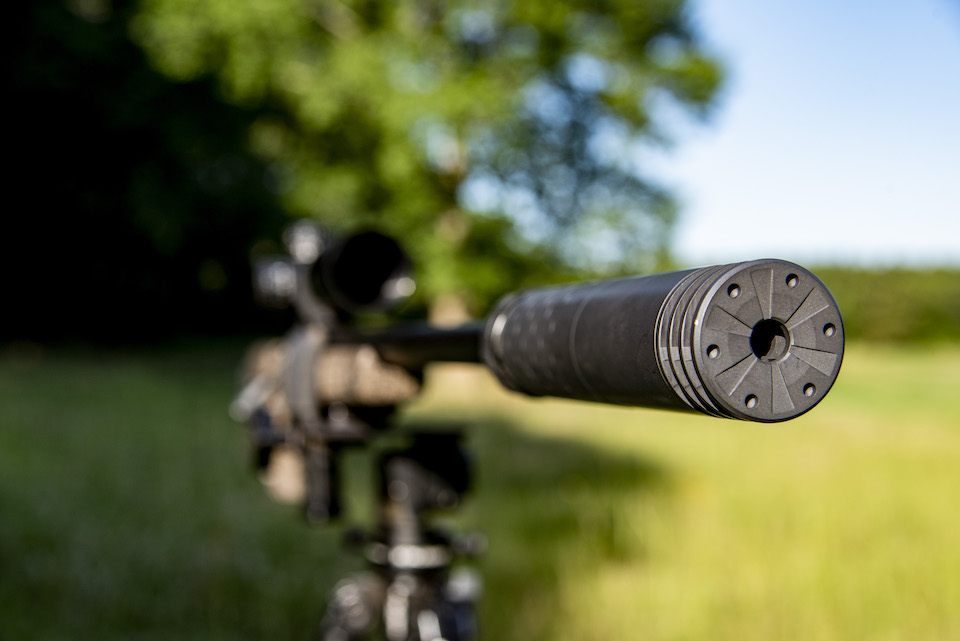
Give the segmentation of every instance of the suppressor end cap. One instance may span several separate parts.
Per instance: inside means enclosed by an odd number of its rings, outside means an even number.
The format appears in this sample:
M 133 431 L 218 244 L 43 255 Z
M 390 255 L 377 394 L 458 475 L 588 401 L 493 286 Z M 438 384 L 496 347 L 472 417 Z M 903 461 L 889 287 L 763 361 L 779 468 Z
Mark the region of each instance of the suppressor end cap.
M 826 395 L 839 374 L 844 348 L 843 326 L 837 303 L 822 282 L 809 271 L 795 264 L 779 260 L 760 260 L 737 265 L 717 279 L 698 306 L 693 345 L 693 356 L 706 392 L 718 407 L 728 416 L 754 421 L 773 422 L 791 419 L 811 409 Z

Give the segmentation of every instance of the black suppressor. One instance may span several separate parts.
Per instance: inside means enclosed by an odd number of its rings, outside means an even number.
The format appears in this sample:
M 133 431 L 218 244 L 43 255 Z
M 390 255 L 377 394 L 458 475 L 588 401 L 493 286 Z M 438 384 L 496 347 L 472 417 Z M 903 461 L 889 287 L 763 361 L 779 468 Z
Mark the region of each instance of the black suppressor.
M 522 291 L 504 297 L 487 320 L 482 339 L 482 359 L 505 387 L 524 393 L 684 411 L 762 422 L 786 421 L 808 411 L 826 395 L 839 373 L 844 347 L 843 325 L 836 302 L 822 282 L 806 269 L 785 261 L 769 259 L 638 277 Z

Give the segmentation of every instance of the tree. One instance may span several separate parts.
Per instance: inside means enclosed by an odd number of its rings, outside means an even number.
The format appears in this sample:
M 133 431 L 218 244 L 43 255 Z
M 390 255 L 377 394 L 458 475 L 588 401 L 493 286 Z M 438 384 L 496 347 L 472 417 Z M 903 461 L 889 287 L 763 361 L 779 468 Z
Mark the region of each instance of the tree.
M 249 283 L 250 255 L 294 217 L 311 216 L 336 229 L 373 224 L 401 237 L 418 262 L 421 301 L 469 290 L 475 313 L 483 313 L 493 298 L 516 287 L 596 272 L 650 267 L 665 253 L 674 209 L 668 194 L 645 179 L 630 150 L 661 138 L 655 104 L 664 97 L 695 113 L 709 104 L 721 73 L 697 46 L 683 2 L 477 2 L 289 0 L 36 0 L 10 9 L 14 45 L 8 61 L 8 182 L 10 197 L 26 203 L 5 216 L 0 272 L 5 276 L 0 340 L 70 338 L 145 340 L 185 332 L 254 331 L 262 320 L 253 306 Z
M 134 2 L 60 1 L 39 0 L 11 7 L 11 31 L 17 38 L 8 61 L 7 167 L 8 203 L 2 229 L 0 340 L 82 340 L 142 342 L 186 332 L 220 334 L 263 325 L 264 318 L 253 303 L 249 275 L 249 248 L 260 238 L 276 233 L 286 217 L 262 183 L 268 168 L 247 149 L 247 133 L 258 113 L 220 101 L 211 78 L 176 84 L 150 68 L 141 50 L 128 37 L 129 18 L 137 7 Z
M 421 282 L 429 296 L 458 291 L 468 284 L 480 309 L 495 295 L 522 284 L 524 267 L 509 275 L 496 267 L 505 255 L 534 254 L 541 274 L 567 271 L 650 267 L 665 256 L 675 211 L 670 195 L 645 178 L 635 159 L 635 147 L 663 139 L 652 104 L 667 98 L 688 111 L 704 110 L 722 78 L 719 66 L 701 50 L 682 0 L 481 2 L 457 1 L 219 0 L 143 0 L 132 23 L 133 36 L 159 71 L 183 83 L 215 78 L 224 101 L 258 113 L 249 128 L 249 148 L 270 167 L 269 186 L 287 213 L 316 218 L 336 228 L 372 223 L 407 240 L 421 271 Z

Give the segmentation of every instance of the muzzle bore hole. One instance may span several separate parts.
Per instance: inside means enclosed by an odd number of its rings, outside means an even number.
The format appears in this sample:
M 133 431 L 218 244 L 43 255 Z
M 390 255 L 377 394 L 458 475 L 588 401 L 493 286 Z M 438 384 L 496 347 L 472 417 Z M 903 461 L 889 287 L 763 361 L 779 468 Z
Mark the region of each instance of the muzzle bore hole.
M 755 324 L 751 332 L 750 341 L 751 348 L 756 357 L 762 361 L 769 362 L 774 362 L 783 358 L 789 350 L 790 344 L 790 336 L 789 331 L 783 323 L 775 319 L 763 319 Z

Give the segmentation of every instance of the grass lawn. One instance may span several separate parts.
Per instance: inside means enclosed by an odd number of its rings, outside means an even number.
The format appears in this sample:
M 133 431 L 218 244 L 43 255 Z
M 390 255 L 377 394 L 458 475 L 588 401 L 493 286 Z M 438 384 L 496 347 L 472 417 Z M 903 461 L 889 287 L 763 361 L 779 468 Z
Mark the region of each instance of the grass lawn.
M 481 370 L 454 365 L 430 371 L 425 395 L 402 415 L 404 427 L 449 423 L 464 427 L 477 469 L 477 487 L 458 521 L 487 533 L 491 547 L 479 564 L 487 586 L 482 605 L 483 638 L 493 640 L 838 640 L 960 639 L 960 345 L 911 349 L 852 345 L 832 394 L 811 413 L 786 424 L 766 425 L 553 400 L 529 400 L 503 391 Z M 339 546 L 340 529 L 307 527 L 293 509 L 271 503 L 249 469 L 243 430 L 226 417 L 241 349 L 221 347 L 135 353 L 53 352 L 19 348 L 0 353 L 0 639 L 308 639 L 321 613 L 326 593 L 338 577 L 361 565 Z M 350 506 L 358 519 L 367 519 L 369 452 L 349 456 Z

